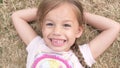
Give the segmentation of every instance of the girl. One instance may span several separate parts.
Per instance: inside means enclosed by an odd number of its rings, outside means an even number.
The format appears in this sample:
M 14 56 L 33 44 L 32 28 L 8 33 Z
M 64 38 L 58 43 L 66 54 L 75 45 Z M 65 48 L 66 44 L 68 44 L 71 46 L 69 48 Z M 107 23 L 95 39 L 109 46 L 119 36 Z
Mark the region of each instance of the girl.
M 114 21 L 101 16 L 95 15 L 85 12 L 83 12 L 83 9 L 79 0 L 43 0 L 37 10 L 36 8 L 30 9 L 21 10 L 14 13 L 13 13 L 12 17 L 13 23 L 18 33 L 27 46 L 28 55 L 27 62 L 27 68 L 81 68 L 85 67 L 86 68 L 91 67 L 94 62 L 95 64 L 95 59 L 103 53 L 112 43 L 118 35 L 118 34 L 120 30 L 120 24 Z M 77 38 L 79 38 L 81 35 L 83 31 L 83 29 L 82 25 L 86 20 L 86 23 L 102 31 L 100 34 L 88 43 L 78 46 L 78 44 L 76 44 Z M 43 34 L 40 36 L 38 36 L 36 32 L 33 30 L 27 22 L 34 21 L 32 20 L 37 20 L 40 31 Z

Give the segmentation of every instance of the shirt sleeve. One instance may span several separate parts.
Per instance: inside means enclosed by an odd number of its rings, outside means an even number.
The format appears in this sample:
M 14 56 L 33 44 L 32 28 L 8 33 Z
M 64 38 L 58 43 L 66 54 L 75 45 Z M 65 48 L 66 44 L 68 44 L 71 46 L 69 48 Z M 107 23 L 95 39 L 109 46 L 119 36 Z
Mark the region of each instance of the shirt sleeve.
M 33 60 L 34 62 L 34 58 L 37 52 L 41 47 L 42 40 L 43 40 L 40 36 L 36 36 L 29 44 L 29 46 L 28 44 L 26 49 L 28 53 L 27 60 L 26 68 L 31 68 L 30 65 L 31 67 Z
M 43 39 L 39 36 L 37 36 L 28 44 L 26 49 L 28 53 L 34 50 L 35 48 L 35 50 L 38 49 L 38 44 L 39 46 L 42 40 Z
M 80 46 L 80 50 L 83 55 L 84 58 L 86 63 L 91 67 L 93 63 L 94 64 L 96 62 L 92 55 L 91 51 L 88 44 L 83 44 L 85 45 Z

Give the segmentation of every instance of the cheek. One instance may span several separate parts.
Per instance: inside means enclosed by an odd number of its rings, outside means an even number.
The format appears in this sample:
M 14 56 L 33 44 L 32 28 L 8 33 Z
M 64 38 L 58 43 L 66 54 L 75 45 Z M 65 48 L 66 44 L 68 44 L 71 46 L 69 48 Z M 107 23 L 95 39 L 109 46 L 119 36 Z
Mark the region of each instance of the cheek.
M 48 35 L 48 30 L 44 29 L 42 29 L 42 33 L 43 37 L 47 35 Z
M 66 33 L 68 38 L 71 43 L 75 43 L 74 42 L 76 38 L 75 34 L 72 30 L 72 32 L 68 32 Z
M 75 30 L 69 30 L 71 31 L 67 31 L 67 33 L 66 33 L 69 37 L 74 38 L 75 38 L 76 34 Z
M 51 34 L 51 30 L 49 29 L 43 28 L 42 31 L 43 38 L 44 38 Z
M 45 28 L 43 26 L 42 31 L 43 39 L 47 34 L 47 32 Z
M 72 37 L 69 38 L 69 46 L 71 47 L 75 42 L 76 38 L 72 36 Z

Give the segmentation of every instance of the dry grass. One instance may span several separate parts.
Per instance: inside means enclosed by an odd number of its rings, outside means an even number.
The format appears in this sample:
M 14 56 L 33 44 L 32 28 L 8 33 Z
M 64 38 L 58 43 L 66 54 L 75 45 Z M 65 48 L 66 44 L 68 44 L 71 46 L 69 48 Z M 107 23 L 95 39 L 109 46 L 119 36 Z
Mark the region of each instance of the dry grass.
M 10 17 L 13 12 L 20 9 L 31 7 L 36 7 L 38 5 L 39 1 L 40 0 L 3 0 L 3 2 L 2 4 L 2 0 L 0 0 L 0 68 L 25 68 L 26 58 L 27 54 L 26 52 L 24 43 L 21 41 L 14 28 L 11 21 Z M 85 10 L 90 12 L 104 16 L 115 20 L 119 22 L 120 22 L 120 0 L 82 0 L 80 1 L 84 4 Z M 118 38 L 113 44 L 104 54 L 99 57 L 96 64 L 94 64 L 93 68 L 120 68 L 120 36 Z M 86 28 L 90 28 L 91 29 L 86 29 L 85 33 L 87 34 L 82 37 L 82 39 L 88 41 L 92 38 L 97 34 L 97 31 L 92 29 L 92 28 L 87 26 Z M 83 40 L 82 42 L 84 42 Z

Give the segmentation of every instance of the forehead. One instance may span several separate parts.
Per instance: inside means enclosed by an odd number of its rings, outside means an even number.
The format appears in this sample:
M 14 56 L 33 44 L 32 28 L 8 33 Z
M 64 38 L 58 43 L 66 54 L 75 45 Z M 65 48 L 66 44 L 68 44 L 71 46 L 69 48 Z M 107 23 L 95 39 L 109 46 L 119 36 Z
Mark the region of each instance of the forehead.
M 72 4 L 65 3 L 63 4 L 62 4 L 57 7 L 53 9 L 49 12 L 48 13 L 46 16 L 46 18 L 55 18 L 53 17 L 58 18 L 63 19 L 61 18 L 67 19 L 72 18 L 70 19 L 75 19 L 76 17 L 75 10 Z

